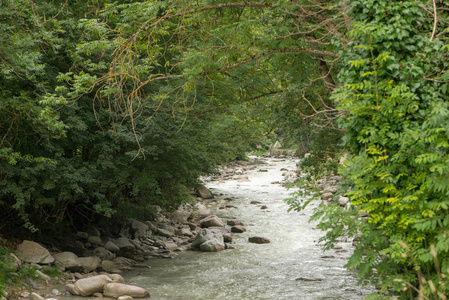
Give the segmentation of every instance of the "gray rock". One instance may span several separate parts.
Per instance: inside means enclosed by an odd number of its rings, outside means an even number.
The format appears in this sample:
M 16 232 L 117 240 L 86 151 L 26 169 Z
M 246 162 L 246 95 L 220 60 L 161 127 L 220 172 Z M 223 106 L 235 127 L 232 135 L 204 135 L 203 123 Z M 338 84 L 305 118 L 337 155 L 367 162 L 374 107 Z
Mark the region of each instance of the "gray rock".
M 270 240 L 266 238 L 262 237 L 251 237 L 247 240 L 251 243 L 262 244 L 270 243 Z
M 77 255 L 71 252 L 64 252 L 55 254 L 54 255 L 55 260 L 61 264 L 64 268 L 66 270 L 77 272 L 82 270 L 81 264 Z
M 108 283 L 104 285 L 104 289 L 103 293 L 106 297 L 110 297 L 117 298 L 123 296 L 130 296 L 134 298 L 140 298 L 149 297 L 149 295 L 148 291 L 140 287 L 125 284 L 121 283 Z
M 113 261 L 109 260 L 104 260 L 101 262 L 101 266 L 104 271 L 110 273 L 116 273 L 120 271 Z
M 232 234 L 230 233 L 224 233 L 223 235 L 224 241 L 225 243 L 229 243 L 233 241 Z
M 9 253 L 9 255 L 5 256 L 4 259 L 5 266 L 8 271 L 12 273 L 14 273 L 18 271 L 21 268 L 22 264 L 21 260 L 13 253 Z
M 78 232 L 77 231 L 76 236 L 79 238 L 85 240 L 87 240 L 89 236 L 88 233 L 84 232 L 80 232 L 82 231 Z
M 61 296 L 62 294 L 59 290 L 55 289 L 52 289 L 51 294 L 53 296 Z
M 205 242 L 200 245 L 200 250 L 203 252 L 214 252 L 223 251 L 225 248 L 224 242 L 220 240 L 213 238 L 215 239 L 211 239 Z
M 110 274 L 108 275 L 111 279 L 113 284 L 114 283 L 125 283 L 125 280 L 121 275 L 117 274 Z
M 203 205 L 202 204 L 198 204 L 195 206 L 195 210 L 194 214 L 200 217 L 205 217 L 211 215 L 211 211 Z
M 130 242 L 128 238 L 122 237 L 120 237 L 113 241 L 115 245 L 116 244 L 119 247 L 120 251 L 120 252 L 127 251 L 131 251 L 135 250 L 135 246 Z
M 17 248 L 17 254 L 19 258 L 23 261 L 30 263 L 45 264 L 52 264 L 55 260 L 48 250 L 37 243 L 28 240 L 24 240 Z
M 220 218 L 215 215 L 212 215 L 200 220 L 200 223 L 201 227 L 213 227 L 215 226 L 220 227 L 224 227 L 224 223 L 220 220 Z
M 113 253 L 118 254 L 120 252 L 120 248 L 113 242 L 112 241 L 108 241 L 104 246 L 104 248 L 108 250 Z
M 238 226 L 235 226 L 231 227 L 231 232 L 234 233 L 242 233 L 246 231 L 246 229 L 242 226 L 236 225 Z
M 115 254 L 106 249 L 102 247 L 97 247 L 99 248 L 94 249 L 93 254 L 98 257 L 102 260 L 111 260 L 115 258 L 116 256 Z
M 185 236 L 192 237 L 193 235 L 193 234 L 189 228 L 181 228 L 175 231 L 175 233 L 176 235 L 181 236 Z
M 100 265 L 101 260 L 97 257 L 81 257 L 80 259 L 79 257 L 80 264 L 86 274 L 93 271 L 97 269 Z
M 88 235 L 90 236 L 94 236 L 101 237 L 101 234 L 99 230 L 95 227 L 90 227 L 87 231 Z
M 101 238 L 98 236 L 89 236 L 88 238 L 88 242 L 92 245 L 97 245 L 97 246 L 102 244 Z
M 131 228 L 132 228 L 134 233 L 133 235 L 135 239 L 141 238 L 146 236 L 149 229 L 149 226 L 146 224 L 142 222 L 136 220 L 132 220 L 131 224 Z
M 38 290 L 40 289 L 38 284 L 33 280 L 29 278 L 27 278 L 26 277 L 25 282 L 32 286 L 33 289 Z
M 147 224 L 149 228 L 149 230 L 153 231 L 151 232 L 156 232 L 158 228 L 156 225 L 155 225 L 150 221 L 146 221 L 145 224 Z
M 217 241 L 224 246 L 224 239 L 222 234 L 220 230 L 214 229 L 203 229 L 198 232 L 191 245 L 192 249 L 200 249 L 201 245 L 209 240 L 215 240 Z
M 175 234 L 174 233 L 166 229 L 160 228 L 157 229 L 157 234 L 159 234 L 161 236 L 170 238 L 171 237 Z
M 124 295 L 126 296 L 122 296 L 118 297 L 118 300 L 132 300 L 134 299 L 130 296 Z
M 206 199 L 210 199 L 214 198 L 214 197 L 210 190 L 204 186 L 199 186 L 201 187 L 197 188 L 197 194 L 202 198 Z

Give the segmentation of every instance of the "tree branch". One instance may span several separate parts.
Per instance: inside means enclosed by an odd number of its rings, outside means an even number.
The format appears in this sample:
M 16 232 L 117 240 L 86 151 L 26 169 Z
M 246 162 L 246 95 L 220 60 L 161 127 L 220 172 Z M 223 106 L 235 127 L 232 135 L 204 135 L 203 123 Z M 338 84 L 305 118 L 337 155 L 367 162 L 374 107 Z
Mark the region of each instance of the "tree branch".
M 273 5 L 271 3 L 261 2 L 234 2 L 230 3 L 223 3 L 214 5 L 210 5 L 190 10 L 171 15 L 166 15 L 153 23 L 149 24 L 148 23 L 155 19 L 153 18 L 145 22 L 142 26 L 128 41 L 128 42 L 132 41 L 136 41 L 139 34 L 152 28 L 168 20 L 178 17 L 203 11 L 222 8 L 229 7 L 269 7 Z

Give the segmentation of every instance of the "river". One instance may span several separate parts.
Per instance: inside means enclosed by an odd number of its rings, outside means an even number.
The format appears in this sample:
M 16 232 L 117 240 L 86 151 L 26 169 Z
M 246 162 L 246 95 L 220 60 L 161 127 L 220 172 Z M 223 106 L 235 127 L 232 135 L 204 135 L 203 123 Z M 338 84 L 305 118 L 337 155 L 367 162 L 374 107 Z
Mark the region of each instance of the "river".
M 235 180 L 229 180 L 225 182 L 213 181 L 208 183 L 208 187 L 217 195 L 237 198 L 231 204 L 237 207 L 224 210 L 217 210 L 216 214 L 224 218 L 235 218 L 245 223 L 246 233 L 233 235 L 236 249 L 222 251 L 218 253 L 184 252 L 172 259 L 153 259 L 146 262 L 151 269 L 129 271 L 125 276 L 127 282 L 146 288 L 154 300 L 171 299 L 181 299 L 186 300 L 195 299 L 307 299 L 363 299 L 370 291 L 357 286 L 355 274 L 343 268 L 352 248 L 350 242 L 338 243 L 339 249 L 324 252 L 316 242 L 323 233 L 315 228 L 316 224 L 308 222 L 312 209 L 318 203 L 312 203 L 304 212 L 287 212 L 288 207 L 283 201 L 292 191 L 272 182 L 283 180 L 281 169 L 296 169 L 296 160 L 269 159 L 267 164 L 261 165 L 246 174 L 249 179 L 248 183 Z M 250 236 L 261 236 L 272 240 L 269 244 L 252 244 L 247 242 Z M 260 201 L 259 205 L 250 204 L 251 201 Z M 268 209 L 261 209 L 261 205 L 266 205 Z M 310 281 L 298 280 L 299 277 Z M 259 169 L 267 170 L 260 173 Z

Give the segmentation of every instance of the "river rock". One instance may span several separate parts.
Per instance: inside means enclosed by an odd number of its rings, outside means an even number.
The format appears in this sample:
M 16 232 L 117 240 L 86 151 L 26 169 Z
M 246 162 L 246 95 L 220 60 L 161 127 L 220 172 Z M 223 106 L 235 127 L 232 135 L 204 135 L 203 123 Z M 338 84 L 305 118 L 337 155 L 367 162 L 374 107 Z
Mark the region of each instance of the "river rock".
M 227 225 L 232 226 L 243 226 L 244 224 L 242 222 L 235 219 L 231 219 L 227 221 Z
M 92 245 L 96 245 L 97 246 L 102 244 L 101 238 L 98 236 L 89 236 L 87 241 Z
M 65 288 L 67 292 L 71 294 L 72 295 L 76 296 L 80 296 L 80 295 L 75 289 L 75 288 L 74 284 L 66 284 Z
M 77 272 L 82 271 L 82 267 L 79 259 L 77 255 L 71 252 L 63 252 L 61 253 L 54 254 L 54 256 L 55 260 L 61 264 L 64 268 L 66 270 Z
M 149 297 L 149 295 L 148 291 L 140 287 L 125 284 L 121 283 L 108 283 L 104 285 L 104 291 L 103 293 L 106 297 L 110 297 L 117 298 L 121 296 L 130 296 L 134 298 L 140 298 Z
M 246 229 L 242 226 L 238 225 L 236 226 L 232 226 L 231 228 L 231 232 L 234 233 L 242 233 L 246 231 Z
M 225 233 L 221 234 L 223 235 L 224 242 L 227 243 L 231 243 L 233 240 L 232 234 L 230 233 Z
M 121 275 L 117 274 L 109 274 L 108 277 L 110 277 L 112 281 L 112 283 L 125 283 L 125 279 Z
M 203 252 L 214 252 L 223 251 L 225 248 L 224 242 L 214 238 L 205 242 L 200 245 L 200 250 Z
M 132 300 L 134 299 L 130 296 L 124 295 L 126 296 L 122 296 L 118 297 L 118 300 Z
M 76 233 L 76 236 L 81 239 L 86 240 L 87 240 L 89 236 L 88 233 L 80 231 Z
M 203 229 L 198 232 L 191 245 L 192 249 L 200 249 L 200 246 L 204 243 L 209 240 L 216 240 L 216 242 L 224 245 L 224 241 L 223 236 L 220 230 L 214 229 Z
M 247 240 L 251 243 L 262 244 L 270 243 L 270 240 L 266 238 L 262 237 L 251 237 Z
M 102 247 L 97 247 L 93 252 L 94 255 L 98 257 L 102 260 L 111 260 L 115 258 L 117 256 L 108 250 Z
M 104 246 L 104 248 L 113 253 L 118 254 L 120 252 L 120 248 L 112 241 L 108 241 Z
M 74 285 L 75 291 L 81 295 L 82 296 L 88 296 L 93 295 L 93 294 L 98 292 L 102 292 L 105 284 L 108 283 L 112 282 L 112 281 L 108 276 L 104 275 L 97 275 L 99 276 L 95 276 L 78 280 L 76 281 Z
M 30 263 L 45 264 L 52 264 L 55 260 L 48 250 L 37 243 L 29 240 L 24 240 L 17 248 L 17 254 L 19 258 L 23 261 Z
M 201 204 L 197 204 L 195 207 L 195 212 L 193 213 L 199 217 L 205 217 L 211 215 L 211 211 L 208 208 Z
M 204 186 L 202 185 L 198 188 L 197 189 L 197 194 L 202 198 L 206 199 L 210 199 L 214 198 L 214 197 L 210 190 Z
M 87 231 L 88 235 L 93 236 L 101 237 L 101 234 L 99 230 L 95 227 L 89 227 Z
M 224 227 L 224 223 L 222 222 L 220 218 L 215 215 L 212 215 L 200 220 L 200 223 L 201 227 L 213 227 L 215 226 L 220 227 Z
M 175 234 L 169 230 L 161 228 L 158 228 L 157 230 L 157 234 L 164 237 L 170 238 Z
M 100 266 L 100 262 L 101 262 L 100 258 L 91 256 L 92 257 L 81 257 L 79 258 L 80 264 L 83 269 L 86 274 L 95 270 Z
M 135 239 L 138 239 L 146 236 L 149 229 L 149 226 L 146 224 L 142 222 L 136 220 L 132 220 L 131 225 L 132 230 L 133 228 L 133 235 Z
M 34 292 L 30 294 L 29 299 L 32 300 L 45 300 L 45 298 Z
M 187 228 L 183 227 L 184 228 L 177 229 L 175 232 L 176 235 L 181 236 L 185 236 L 192 237 L 193 235 L 193 234 L 190 229 L 191 228 Z
M 113 242 L 119 247 L 120 251 L 120 253 L 122 256 L 129 257 L 130 255 L 135 253 L 135 246 L 130 242 L 128 238 L 124 237 L 122 237 L 115 239 Z
M 41 279 L 48 283 L 51 281 L 51 277 L 43 273 L 39 270 L 36 270 L 36 275 Z

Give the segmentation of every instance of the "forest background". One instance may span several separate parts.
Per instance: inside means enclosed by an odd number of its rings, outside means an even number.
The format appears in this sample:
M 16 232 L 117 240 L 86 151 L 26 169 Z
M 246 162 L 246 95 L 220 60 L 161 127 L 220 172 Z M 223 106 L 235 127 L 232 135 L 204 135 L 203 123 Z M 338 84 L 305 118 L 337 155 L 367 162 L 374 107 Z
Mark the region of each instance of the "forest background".
M 58 235 L 101 217 L 130 216 L 143 219 L 151 216 L 153 204 L 172 209 L 190 200 L 188 190 L 199 185 L 198 176 L 215 173 L 217 165 L 236 159 L 244 159 L 247 152 L 259 147 L 266 148 L 278 137 L 287 145 L 296 147 L 300 155 L 311 154 L 302 160 L 302 170 L 309 172 L 311 182 L 319 175 L 339 172 L 345 176 L 339 192 L 351 197 L 350 210 L 331 205 L 320 207 L 315 216 L 327 232 L 324 239 L 328 248 L 337 238 L 358 236 L 356 247 L 347 267 L 358 270 L 360 282 L 379 285 L 384 292 L 412 298 L 418 296 L 439 299 L 448 294 L 449 252 L 449 170 L 448 49 L 449 7 L 442 1 L 327 0 L 227 1 L 216 0 L 124 1 L 93 0 L 77 1 L 7 0 L 0 3 L 0 232 L 5 239 L 24 228 L 38 237 L 43 232 Z M 306 203 L 300 198 L 290 201 L 291 208 L 300 210 Z M 347 158 L 339 171 L 337 162 L 344 153 Z M 368 212 L 369 219 L 359 218 L 359 211 Z

